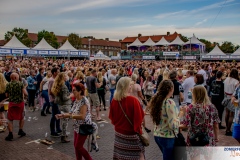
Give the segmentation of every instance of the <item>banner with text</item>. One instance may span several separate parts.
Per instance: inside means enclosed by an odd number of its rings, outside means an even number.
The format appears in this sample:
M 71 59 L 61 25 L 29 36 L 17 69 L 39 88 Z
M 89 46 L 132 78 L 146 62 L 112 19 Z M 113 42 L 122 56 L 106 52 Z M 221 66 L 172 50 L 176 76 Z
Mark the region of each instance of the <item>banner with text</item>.
M 166 56 L 175 56 L 180 53 L 178 52 L 163 52 L 163 55 Z

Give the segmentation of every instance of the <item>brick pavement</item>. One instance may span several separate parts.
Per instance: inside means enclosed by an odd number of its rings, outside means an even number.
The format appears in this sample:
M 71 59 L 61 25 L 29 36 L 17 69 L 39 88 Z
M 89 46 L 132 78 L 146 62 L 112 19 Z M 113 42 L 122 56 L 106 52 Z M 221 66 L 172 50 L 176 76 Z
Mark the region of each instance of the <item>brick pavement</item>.
M 0 133 L 0 142 L 1 146 L 0 155 L 0 159 L 9 160 L 24 160 L 22 159 L 30 160 L 47 159 L 45 160 L 56 158 L 62 160 L 75 159 L 74 149 L 73 144 L 73 136 L 72 123 L 70 120 L 68 129 L 70 132 L 69 138 L 72 142 L 65 144 L 60 143 L 60 138 L 53 138 L 49 137 L 49 133 L 50 129 L 49 127 L 50 119 L 50 114 L 46 117 L 40 117 L 40 111 L 36 111 L 34 112 L 27 112 L 24 130 L 27 134 L 27 137 L 18 138 L 16 134 L 18 130 L 17 126 L 19 122 L 14 122 L 14 141 L 10 142 L 7 142 L 3 139 L 7 136 L 7 132 Z M 108 111 L 101 111 L 102 117 L 109 123 L 98 123 L 99 129 L 99 133 L 100 139 L 98 139 L 99 148 L 100 148 L 99 152 L 94 151 L 90 153 L 94 160 L 111 160 L 112 158 L 114 137 L 114 129 L 107 117 L 108 115 Z M 150 134 L 151 142 L 150 146 L 146 148 L 146 160 L 156 160 L 161 159 L 162 154 L 158 147 L 154 141 L 153 137 L 152 132 Z M 220 130 L 220 141 L 217 146 L 239 146 L 236 140 L 231 137 L 226 137 L 224 134 L 224 130 Z M 45 137 L 46 131 L 48 134 L 48 138 L 53 140 L 56 142 L 50 147 L 51 149 L 47 146 L 42 144 L 32 143 L 26 144 L 26 143 L 34 140 L 41 139 Z M 147 127 L 151 129 L 154 127 L 152 123 L 149 115 L 146 116 Z M 87 143 L 85 143 L 85 147 L 87 148 Z M 184 132 L 185 137 L 187 132 Z

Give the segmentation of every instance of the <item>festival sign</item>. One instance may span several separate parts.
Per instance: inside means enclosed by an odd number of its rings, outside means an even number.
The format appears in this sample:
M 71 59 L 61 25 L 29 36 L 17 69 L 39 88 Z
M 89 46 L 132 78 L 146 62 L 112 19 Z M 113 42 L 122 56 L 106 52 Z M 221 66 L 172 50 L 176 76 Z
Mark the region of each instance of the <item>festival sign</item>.
M 36 50 L 27 50 L 27 54 L 31 54 L 34 55 L 38 54 L 38 51 Z
M 191 60 L 196 59 L 196 56 L 183 56 L 183 59 L 187 60 Z
M 84 56 L 88 56 L 89 55 L 88 52 L 79 52 L 79 55 Z
M 166 56 L 176 56 L 178 54 L 179 56 L 179 52 L 163 52 L 163 55 Z
M 220 56 L 211 56 L 211 58 L 220 58 Z
M 151 60 L 155 59 L 155 56 L 143 56 L 142 59 Z
M 230 58 L 236 59 L 240 59 L 240 56 L 230 56 Z
M 111 56 L 111 59 L 114 60 L 120 60 L 122 58 L 118 56 Z
M 39 55 L 48 55 L 48 51 L 43 50 L 45 51 L 41 50 L 43 51 L 38 51 Z
M 11 52 L 11 50 L 9 49 L 0 49 L 0 53 L 3 54 L 10 54 Z
M 24 50 L 14 50 L 16 49 L 12 50 L 12 54 L 23 54 L 24 52 Z
M 131 59 L 131 56 L 121 56 L 121 59 L 124 60 Z
M 58 51 L 49 51 L 49 55 L 58 55 Z
M 202 56 L 202 58 L 211 58 L 211 56 Z
M 221 56 L 221 58 L 228 59 L 229 59 L 229 56 Z
M 138 55 L 136 56 L 132 56 L 132 59 L 139 59 L 137 60 L 141 59 L 142 61 L 143 57 L 144 56 Z
M 70 55 L 77 56 L 78 56 L 78 51 L 72 51 L 71 50 Z
M 68 51 L 59 51 L 59 55 L 67 55 L 68 53 Z

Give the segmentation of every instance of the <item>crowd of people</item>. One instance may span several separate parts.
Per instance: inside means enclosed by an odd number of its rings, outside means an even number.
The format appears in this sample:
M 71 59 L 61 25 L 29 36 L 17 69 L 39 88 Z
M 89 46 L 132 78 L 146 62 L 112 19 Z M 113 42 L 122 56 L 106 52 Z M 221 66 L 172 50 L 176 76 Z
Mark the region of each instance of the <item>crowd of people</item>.
M 93 132 L 99 130 L 96 121 L 102 121 L 100 111 L 106 111 L 106 92 L 110 93 L 109 102 L 110 100 L 109 118 L 114 126 L 115 135 L 113 159 L 126 160 L 130 159 L 135 160 L 145 160 L 145 146 L 140 135 L 144 132 L 150 134 L 151 129 L 146 127 L 145 116 L 149 114 L 154 124 L 153 133 L 155 141 L 162 153 L 164 160 L 178 159 L 173 153 L 176 143 L 176 135 L 187 130 L 186 146 L 215 146 L 219 140 L 219 129 L 226 129 L 225 135 L 234 137 L 240 144 L 240 106 L 239 108 L 240 88 L 239 82 L 240 74 L 240 63 L 216 62 L 174 61 L 139 61 L 121 60 L 109 62 L 105 61 L 73 60 L 66 60 L 62 59 L 56 60 L 48 59 L 37 60 L 28 59 L 24 60 L 10 60 L 0 61 L 0 125 L 7 126 L 9 133 L 5 140 L 9 141 L 13 140 L 13 136 L 12 129 L 14 120 L 19 120 L 19 130 L 18 135 L 22 137 L 27 134 L 23 131 L 24 125 L 25 110 L 35 111 L 36 107 L 36 98 L 41 102 L 41 116 L 46 116 L 51 113 L 50 127 L 51 137 L 61 137 L 61 142 L 66 143 L 70 142 L 67 138 L 67 127 L 69 119 L 73 119 L 74 123 L 73 127 L 74 131 L 74 146 L 77 160 L 83 159 L 92 160 L 91 156 L 83 146 L 88 135 L 82 133 L 88 125 L 92 126 Z M 197 150 L 192 147 L 186 147 L 191 159 L 197 158 L 202 154 L 201 150 Z M 5 117 L 3 105 L 8 101 L 8 115 Z M 204 137 L 201 144 L 197 143 L 194 139 Z M 223 123 L 223 113 L 225 110 L 225 123 Z M 209 154 L 204 154 L 205 158 L 208 159 Z

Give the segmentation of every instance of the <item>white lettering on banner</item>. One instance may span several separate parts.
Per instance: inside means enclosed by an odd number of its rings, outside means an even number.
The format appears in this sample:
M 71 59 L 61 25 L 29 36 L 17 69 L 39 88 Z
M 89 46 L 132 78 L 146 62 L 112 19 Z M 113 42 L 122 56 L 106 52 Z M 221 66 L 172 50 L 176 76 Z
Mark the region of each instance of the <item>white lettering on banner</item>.
M 23 54 L 24 52 L 24 50 L 12 50 L 12 54 Z
M 59 51 L 59 54 L 62 55 L 67 55 L 69 53 L 66 51 Z
M 211 56 L 211 58 L 220 58 L 220 56 Z
M 155 56 L 143 56 L 143 59 L 155 59 Z
M 48 55 L 48 51 L 39 51 L 39 54 L 44 55 Z
M 52 55 L 58 55 L 58 51 L 49 51 L 49 54 Z
M 9 49 L 0 49 L 0 53 L 11 53 L 11 50 Z
M 111 59 L 116 60 L 121 59 L 121 57 L 115 56 L 111 56 Z
M 37 54 L 37 50 L 27 50 L 27 54 Z
M 183 59 L 196 59 L 196 56 L 183 56 Z
M 88 52 L 81 52 L 81 53 L 80 55 L 84 56 L 88 56 L 89 55 Z M 80 53 L 80 52 L 79 52 L 79 53 Z
M 178 52 L 163 52 L 163 55 L 166 56 L 174 56 L 180 53 Z
M 221 56 L 221 58 L 225 58 L 228 59 L 230 57 L 228 56 Z
M 230 56 L 230 58 L 240 58 L 240 56 Z
M 70 52 L 71 55 L 78 55 L 78 52 Z
M 209 56 L 202 56 L 202 58 L 212 58 Z

